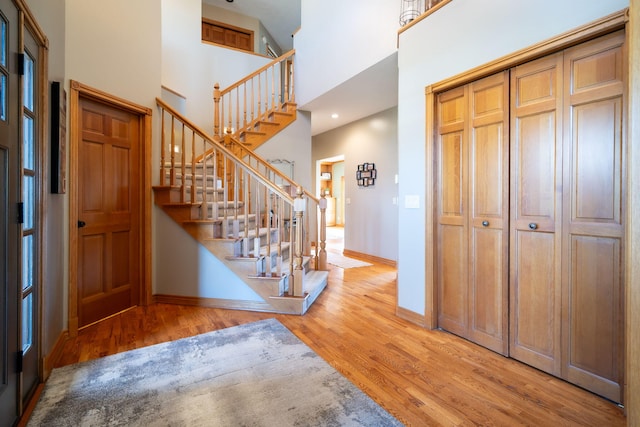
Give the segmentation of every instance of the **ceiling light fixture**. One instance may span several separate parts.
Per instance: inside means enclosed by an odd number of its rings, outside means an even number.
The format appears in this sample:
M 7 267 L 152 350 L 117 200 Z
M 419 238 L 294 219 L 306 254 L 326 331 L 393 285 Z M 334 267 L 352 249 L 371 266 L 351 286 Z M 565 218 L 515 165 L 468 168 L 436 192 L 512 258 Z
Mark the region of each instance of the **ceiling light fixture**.
M 340 116 L 336 113 L 333 113 L 331 116 L 331 118 L 336 119 Z

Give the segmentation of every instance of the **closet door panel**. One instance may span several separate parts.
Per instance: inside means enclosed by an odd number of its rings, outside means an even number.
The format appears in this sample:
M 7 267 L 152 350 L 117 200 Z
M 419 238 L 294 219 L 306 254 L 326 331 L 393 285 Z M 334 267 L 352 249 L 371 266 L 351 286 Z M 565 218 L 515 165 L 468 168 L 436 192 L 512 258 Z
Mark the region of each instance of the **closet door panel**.
M 442 136 L 439 148 L 439 156 L 440 172 L 439 176 L 440 200 L 440 209 L 438 229 L 438 245 L 439 249 L 437 257 L 439 293 L 439 325 L 444 329 L 463 336 L 467 336 L 467 319 L 468 293 L 467 289 L 468 273 L 467 239 L 466 222 L 464 215 L 465 198 L 463 192 L 466 187 L 463 181 L 464 172 L 463 167 L 463 132 L 454 132 Z
M 620 239 L 586 236 L 573 236 L 571 240 L 571 281 L 569 285 L 569 342 L 567 379 L 573 383 L 578 384 L 606 397 L 619 401 L 621 392 L 619 382 L 621 374 L 620 359 L 622 355 L 617 331 L 622 327 L 620 315 L 621 309 L 621 289 L 619 285 L 621 257 Z
M 438 163 L 437 176 L 438 193 L 437 252 L 436 258 L 438 293 L 438 325 L 444 329 L 464 337 L 468 336 L 468 292 L 467 288 L 468 276 L 468 249 L 466 180 L 465 139 L 465 127 L 466 111 L 464 107 L 465 93 L 464 88 L 458 88 L 439 95 L 438 100 L 439 136 L 436 146 Z
M 515 247 L 515 257 L 511 260 L 512 268 L 517 271 L 517 283 L 512 292 L 511 316 L 510 355 L 515 358 L 545 371 L 559 375 L 560 371 L 560 297 L 560 284 L 557 279 L 557 262 L 556 239 L 553 233 L 535 233 L 527 231 L 516 231 L 512 243 Z
M 469 185 L 471 212 L 470 223 L 470 275 L 469 279 L 470 293 L 470 340 L 502 354 L 508 354 L 508 198 L 508 104 L 508 71 L 481 80 L 470 85 L 470 111 L 471 123 L 469 147 Z
M 624 33 L 618 32 L 581 45 L 566 51 L 564 67 L 565 73 L 565 146 L 564 205 L 566 213 L 563 226 L 563 256 L 565 292 L 563 296 L 563 332 L 564 340 L 563 363 L 563 376 L 572 382 L 617 402 L 622 401 L 624 316 L 623 281 L 623 235 L 625 166 L 624 103 Z
M 555 375 L 561 374 L 561 244 L 562 160 L 562 85 L 562 54 L 556 54 L 515 68 L 511 75 L 511 213 L 510 236 L 510 356 Z
M 463 227 L 443 225 L 439 228 L 440 240 L 439 262 L 438 264 L 440 284 L 439 295 L 439 326 L 446 330 L 464 337 L 467 337 L 468 297 L 467 283 L 468 279 L 466 259 L 466 235 Z

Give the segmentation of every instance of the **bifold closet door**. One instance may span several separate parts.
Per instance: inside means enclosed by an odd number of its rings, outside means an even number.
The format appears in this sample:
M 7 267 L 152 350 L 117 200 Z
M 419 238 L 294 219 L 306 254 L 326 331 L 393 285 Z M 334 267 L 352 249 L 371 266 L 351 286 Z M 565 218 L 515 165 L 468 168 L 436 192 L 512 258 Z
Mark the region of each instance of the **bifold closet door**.
M 567 50 L 564 57 L 564 153 L 563 284 L 563 377 L 573 383 L 579 385 L 617 402 L 621 401 L 623 374 L 624 307 L 623 302 L 623 251 L 625 187 L 624 98 L 625 89 L 624 32 L 619 32 Z
M 508 72 L 503 72 L 439 95 L 438 100 L 439 134 L 437 145 L 438 173 L 438 193 L 437 254 L 439 309 L 438 321 L 440 327 L 500 353 L 507 354 L 508 348 L 508 169 Z
M 562 54 L 558 53 L 514 68 L 511 75 L 511 159 L 510 304 L 510 356 L 559 377 L 561 373 L 561 276 L 562 170 Z
M 553 374 L 617 402 L 622 400 L 624 319 L 623 278 L 623 227 L 625 195 L 624 92 L 624 33 L 618 32 L 512 69 L 511 96 L 511 196 L 510 355 L 516 359 Z

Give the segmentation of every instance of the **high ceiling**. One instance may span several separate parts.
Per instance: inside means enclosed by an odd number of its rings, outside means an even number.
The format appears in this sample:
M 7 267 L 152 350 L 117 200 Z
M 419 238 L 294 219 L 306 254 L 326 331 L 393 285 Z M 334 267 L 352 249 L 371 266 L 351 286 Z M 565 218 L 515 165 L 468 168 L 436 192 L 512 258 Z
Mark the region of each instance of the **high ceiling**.
M 311 134 L 316 135 L 390 108 L 397 105 L 398 88 L 397 55 L 393 55 L 373 66 L 305 105 L 299 105 L 300 109 L 311 112 Z M 234 0 L 230 3 L 226 0 L 202 0 L 205 3 L 258 19 L 285 52 L 293 48 L 293 35 L 301 26 L 301 0 Z M 339 118 L 331 118 L 334 113 L 338 114 Z

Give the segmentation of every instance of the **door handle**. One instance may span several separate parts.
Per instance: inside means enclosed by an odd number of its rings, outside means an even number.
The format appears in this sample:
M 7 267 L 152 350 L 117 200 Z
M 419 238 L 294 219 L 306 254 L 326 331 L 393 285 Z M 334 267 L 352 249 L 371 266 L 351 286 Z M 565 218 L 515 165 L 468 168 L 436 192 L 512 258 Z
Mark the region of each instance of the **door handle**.
M 488 227 L 489 225 L 489 221 L 485 220 L 483 221 L 482 222 L 482 226 L 484 227 Z
M 528 225 L 529 229 L 534 230 L 536 230 L 538 227 L 539 226 L 535 223 L 531 223 Z
M 82 228 L 86 226 L 86 222 L 82 221 L 78 221 L 77 226 L 78 224 L 78 228 Z

